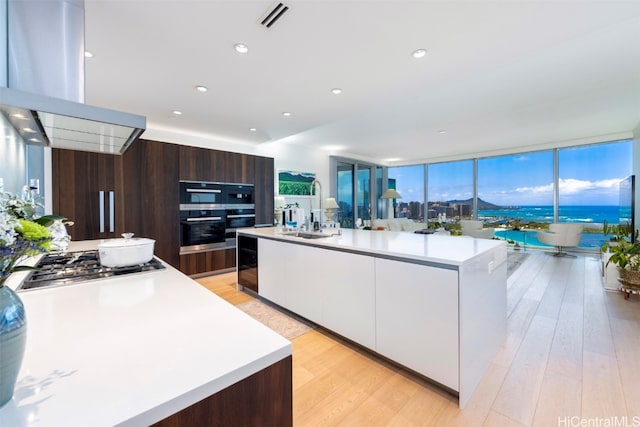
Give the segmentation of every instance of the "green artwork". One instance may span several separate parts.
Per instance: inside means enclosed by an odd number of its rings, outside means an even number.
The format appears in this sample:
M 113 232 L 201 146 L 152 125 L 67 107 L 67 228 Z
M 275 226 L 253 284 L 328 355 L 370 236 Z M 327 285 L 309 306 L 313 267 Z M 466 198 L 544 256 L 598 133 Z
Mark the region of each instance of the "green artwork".
M 278 172 L 278 191 L 279 195 L 310 195 L 311 182 L 316 178 L 314 173 L 290 171 L 286 170 L 282 170 Z

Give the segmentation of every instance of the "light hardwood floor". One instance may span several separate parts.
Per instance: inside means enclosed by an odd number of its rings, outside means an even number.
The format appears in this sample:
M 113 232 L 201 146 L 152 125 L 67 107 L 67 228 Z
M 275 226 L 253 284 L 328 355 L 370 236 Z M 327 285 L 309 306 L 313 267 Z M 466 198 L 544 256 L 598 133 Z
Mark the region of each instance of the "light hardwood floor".
M 294 426 L 527 426 L 640 425 L 640 296 L 633 294 L 627 302 L 621 293 L 603 290 L 599 259 L 594 257 L 556 258 L 545 252 L 528 251 L 532 255 L 508 278 L 508 323 L 507 338 L 466 408 L 459 411 L 456 399 L 432 385 L 322 330 L 316 329 L 293 340 L 293 386 Z M 253 297 L 235 290 L 235 273 L 198 279 L 200 283 L 233 304 L 238 304 Z

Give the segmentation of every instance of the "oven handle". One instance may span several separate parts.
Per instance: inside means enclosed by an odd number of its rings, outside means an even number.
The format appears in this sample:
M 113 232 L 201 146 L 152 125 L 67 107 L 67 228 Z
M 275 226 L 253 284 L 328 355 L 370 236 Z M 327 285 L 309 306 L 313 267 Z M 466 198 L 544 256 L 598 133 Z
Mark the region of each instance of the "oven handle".
M 221 193 L 221 190 L 215 189 L 195 189 L 189 188 L 185 190 L 189 193 L 189 192 L 196 193 Z
M 197 218 L 187 218 L 186 221 L 189 222 L 211 221 L 221 221 L 222 219 L 222 217 L 201 217 Z
M 228 215 L 225 217 L 230 218 L 250 218 L 255 217 L 255 214 L 239 214 L 237 215 Z

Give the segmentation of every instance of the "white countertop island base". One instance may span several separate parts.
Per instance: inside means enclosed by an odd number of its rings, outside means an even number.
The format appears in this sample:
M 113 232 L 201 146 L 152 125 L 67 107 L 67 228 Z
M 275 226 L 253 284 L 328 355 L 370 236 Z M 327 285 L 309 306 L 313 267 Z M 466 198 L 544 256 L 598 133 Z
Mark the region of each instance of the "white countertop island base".
M 442 385 L 459 396 L 459 407 L 465 406 L 506 336 L 506 242 L 492 240 L 383 231 L 342 230 L 342 235 L 313 239 L 283 235 L 273 229 L 240 230 L 239 234 L 258 238 L 258 294 Z
M 25 306 L 28 324 L 26 352 L 12 400 L 0 409 L 0 425 L 9 427 L 32 426 L 147 426 L 158 422 L 162 425 L 224 425 L 292 425 L 291 374 L 291 343 L 168 265 L 165 270 L 141 273 L 53 288 L 18 292 Z

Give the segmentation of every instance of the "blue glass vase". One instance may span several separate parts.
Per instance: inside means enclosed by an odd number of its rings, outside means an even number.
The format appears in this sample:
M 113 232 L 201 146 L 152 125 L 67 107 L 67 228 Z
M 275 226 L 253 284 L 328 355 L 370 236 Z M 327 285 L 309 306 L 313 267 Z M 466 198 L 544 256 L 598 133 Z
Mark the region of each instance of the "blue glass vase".
M 12 399 L 16 381 L 24 355 L 26 340 L 26 333 L 27 327 L 24 306 L 18 295 L 8 287 L 4 286 L 0 282 L 0 408 Z

